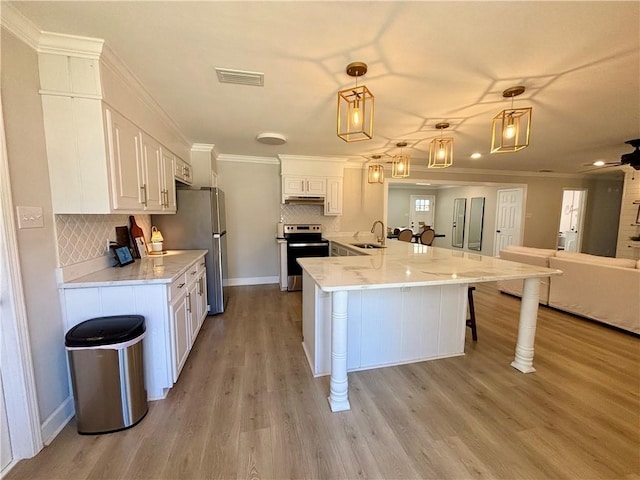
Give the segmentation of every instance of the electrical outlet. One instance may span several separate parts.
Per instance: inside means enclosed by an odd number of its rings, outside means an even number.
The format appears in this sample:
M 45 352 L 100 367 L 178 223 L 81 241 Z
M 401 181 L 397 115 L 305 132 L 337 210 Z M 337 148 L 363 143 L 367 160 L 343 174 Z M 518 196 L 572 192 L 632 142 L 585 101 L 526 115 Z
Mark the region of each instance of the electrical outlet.
M 37 228 L 43 228 L 44 226 L 43 211 L 42 207 L 33 207 L 17 206 L 18 226 L 19 229 Z

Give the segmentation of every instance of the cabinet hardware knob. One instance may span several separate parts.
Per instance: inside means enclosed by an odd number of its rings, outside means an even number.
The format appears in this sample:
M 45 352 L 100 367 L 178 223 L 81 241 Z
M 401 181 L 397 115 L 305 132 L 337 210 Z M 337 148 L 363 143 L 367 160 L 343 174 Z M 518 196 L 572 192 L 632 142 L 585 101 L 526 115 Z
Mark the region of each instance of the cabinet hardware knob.
M 185 283 L 181 283 L 183 284 L 178 285 L 179 290 L 180 289 L 184 287 L 185 285 Z

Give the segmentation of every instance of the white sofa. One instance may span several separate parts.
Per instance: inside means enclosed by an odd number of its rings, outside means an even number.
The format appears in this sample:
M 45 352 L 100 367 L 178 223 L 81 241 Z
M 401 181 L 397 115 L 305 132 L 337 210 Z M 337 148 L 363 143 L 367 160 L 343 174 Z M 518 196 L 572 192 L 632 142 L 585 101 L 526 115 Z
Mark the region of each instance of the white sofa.
M 640 335 L 640 261 L 597 256 L 579 253 L 517 246 L 509 246 L 500 253 L 500 258 L 513 261 L 557 269 L 563 271 L 562 275 L 541 279 L 540 303 L 545 305 L 611 325 Z M 498 282 L 500 291 L 518 296 L 522 295 L 522 280 Z

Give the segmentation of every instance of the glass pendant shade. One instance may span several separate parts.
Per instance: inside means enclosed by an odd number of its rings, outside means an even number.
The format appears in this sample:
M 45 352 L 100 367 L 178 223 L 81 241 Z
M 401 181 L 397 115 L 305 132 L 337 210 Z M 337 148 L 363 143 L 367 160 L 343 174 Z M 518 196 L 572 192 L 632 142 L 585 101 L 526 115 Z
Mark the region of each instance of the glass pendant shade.
M 374 96 L 366 86 L 357 86 L 357 77 L 363 75 L 367 72 L 366 64 L 359 62 L 353 62 L 347 66 L 346 71 L 348 75 L 356 77 L 356 87 L 345 89 L 338 92 L 337 101 L 337 135 L 347 142 L 352 142 L 373 139 L 374 100 Z
M 516 152 L 528 146 L 529 145 L 532 107 L 518 108 L 513 108 L 513 97 L 521 94 L 525 91 L 525 87 L 518 86 L 507 89 L 503 93 L 503 97 L 512 99 L 512 108 L 503 110 L 493 118 L 492 131 L 491 153 L 501 153 Z
M 368 183 L 373 184 L 377 183 L 382 184 L 384 183 L 384 169 L 382 165 L 378 164 L 368 166 Z

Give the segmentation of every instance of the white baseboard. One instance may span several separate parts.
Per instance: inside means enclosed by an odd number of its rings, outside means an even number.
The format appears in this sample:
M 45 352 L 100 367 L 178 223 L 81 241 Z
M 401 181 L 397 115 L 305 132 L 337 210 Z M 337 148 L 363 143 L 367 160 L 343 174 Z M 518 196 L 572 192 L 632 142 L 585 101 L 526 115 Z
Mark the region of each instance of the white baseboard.
M 223 284 L 225 286 L 241 286 L 250 285 L 273 284 L 278 284 L 280 280 L 278 276 L 270 276 L 268 277 L 258 277 L 236 278 L 231 278 L 224 281 Z
M 41 430 L 42 438 L 45 446 L 50 444 L 75 414 L 73 398 L 70 396 L 42 423 Z

